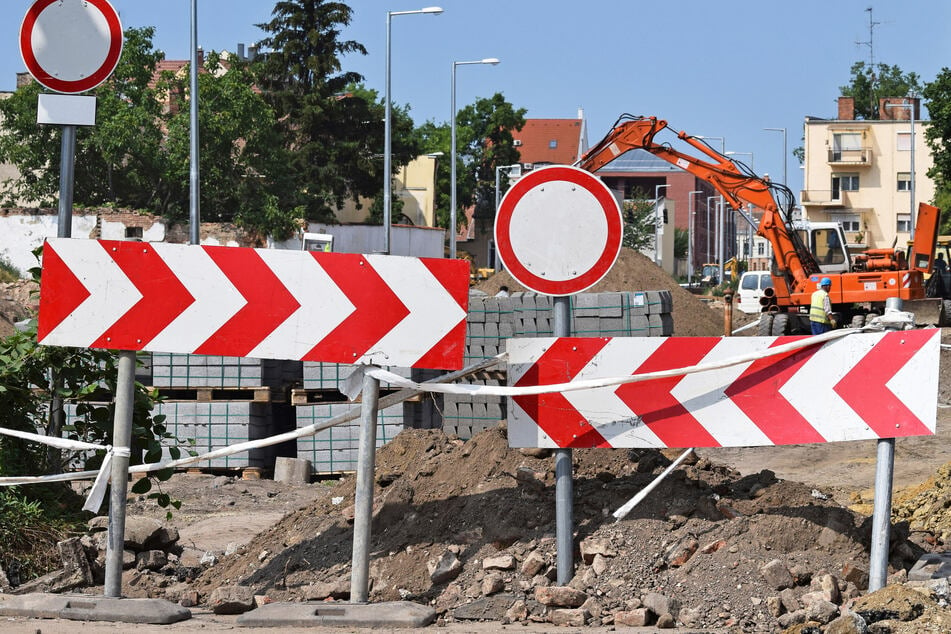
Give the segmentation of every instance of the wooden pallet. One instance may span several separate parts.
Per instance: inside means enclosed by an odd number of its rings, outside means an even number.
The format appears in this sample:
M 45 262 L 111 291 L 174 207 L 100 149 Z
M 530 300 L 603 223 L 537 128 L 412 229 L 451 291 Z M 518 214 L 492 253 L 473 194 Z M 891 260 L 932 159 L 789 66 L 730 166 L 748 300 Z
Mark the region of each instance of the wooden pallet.
M 229 401 L 256 402 L 286 402 L 286 395 L 281 391 L 275 388 L 267 387 L 160 387 L 155 389 L 161 398 L 167 401 L 194 401 L 203 403 Z
M 359 395 L 355 400 L 351 400 L 344 394 L 338 390 L 333 389 L 311 388 L 296 388 L 291 390 L 291 404 L 297 406 L 315 404 L 350 403 L 358 403 L 362 400 Z M 393 388 L 380 388 L 380 398 L 399 391 L 399 389 Z M 419 400 L 418 395 L 406 400 L 411 401 Z

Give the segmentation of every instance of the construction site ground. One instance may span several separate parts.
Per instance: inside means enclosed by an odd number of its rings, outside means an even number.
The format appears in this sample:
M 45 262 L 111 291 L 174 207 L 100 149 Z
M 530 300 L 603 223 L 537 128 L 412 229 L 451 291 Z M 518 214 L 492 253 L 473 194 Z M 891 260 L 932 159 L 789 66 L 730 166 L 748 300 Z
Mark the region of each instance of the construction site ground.
M 610 622 L 610 612 L 636 607 L 648 591 L 674 596 L 694 615 L 695 627 L 678 626 L 677 632 L 739 632 L 780 631 L 764 606 L 778 592 L 764 581 L 763 565 L 780 558 L 795 576 L 843 575 L 850 566 L 868 570 L 868 550 L 877 443 L 871 441 L 782 447 L 700 449 L 624 520 L 616 523 L 610 514 L 650 482 L 682 450 L 579 450 L 573 451 L 575 544 L 595 540 L 611 550 L 599 570 L 576 554 L 577 578 L 601 614 L 583 627 L 555 627 L 549 622 L 458 619 L 454 610 L 479 601 L 491 572 L 483 567 L 484 560 L 510 553 L 521 563 L 534 553 L 554 564 L 554 469 L 552 457 L 508 448 L 503 423 L 466 441 L 432 430 L 407 430 L 378 451 L 371 559 L 371 602 L 408 600 L 435 606 L 441 617 L 437 629 L 452 632 L 600 632 L 629 630 Z M 184 504 L 168 523 L 180 531 L 181 564 L 202 569 L 184 584 L 161 574 L 132 569 L 123 576 L 125 596 L 170 598 L 188 588 L 204 601 L 217 586 L 244 584 L 265 601 L 323 600 L 332 587 L 346 587 L 351 556 L 354 476 L 297 485 L 241 478 L 240 474 L 178 473 L 161 489 Z M 894 477 L 895 531 L 905 548 L 891 561 L 898 580 L 922 551 L 943 551 L 951 540 L 950 492 L 946 489 L 951 460 L 951 352 L 941 352 L 937 436 L 897 440 Z M 692 296 L 640 255 L 628 252 L 595 291 L 672 289 L 676 336 L 715 336 L 723 333 L 722 304 Z M 3 632 L 123 632 L 129 625 L 16 618 L 0 622 Z M 192 620 L 165 626 L 135 625 L 137 632 L 217 632 L 238 629 L 235 616 L 216 615 L 200 603 Z M 428 564 L 449 552 L 456 553 L 463 566 L 451 582 L 432 583 Z M 506 570 L 502 594 L 524 595 L 537 581 Z M 130 496 L 129 513 L 164 519 L 165 511 L 147 499 Z M 520 290 L 511 278 L 501 274 L 479 286 L 490 294 L 502 284 Z M 201 566 L 199 560 L 210 551 L 217 563 Z M 735 312 L 735 326 L 754 319 Z M 951 344 L 951 330 L 944 330 L 941 340 Z M 102 586 L 84 589 L 89 594 L 102 593 Z M 287 631 L 279 628 L 254 628 L 258 632 Z M 935 631 L 898 628 L 896 632 Z M 677 558 L 692 548 L 696 555 Z

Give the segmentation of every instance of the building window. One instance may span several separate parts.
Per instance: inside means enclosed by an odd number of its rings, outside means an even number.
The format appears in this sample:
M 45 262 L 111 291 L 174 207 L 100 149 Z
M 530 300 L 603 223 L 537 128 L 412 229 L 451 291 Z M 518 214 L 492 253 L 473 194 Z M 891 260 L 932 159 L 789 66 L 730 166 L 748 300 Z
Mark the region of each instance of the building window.
M 143 236 L 143 227 L 125 227 L 125 237 L 128 239 L 141 239 Z
M 856 214 L 849 214 L 847 215 L 832 215 L 831 220 L 839 223 L 845 232 L 856 232 L 860 231 L 860 216 Z
M 898 232 L 906 232 L 910 233 L 911 227 L 911 219 L 910 214 L 897 214 L 896 219 L 896 228 Z
M 911 131 L 905 131 L 903 132 L 898 132 L 896 140 L 896 150 L 899 151 L 906 151 L 906 152 L 911 150 Z
M 911 187 L 911 176 L 910 172 L 899 172 L 897 175 L 897 191 L 910 191 Z
M 549 141 L 549 148 L 552 149 L 556 149 L 558 145 L 557 139 L 553 139 Z
M 756 246 L 757 248 L 757 256 L 759 257 L 763 257 L 766 255 L 765 250 L 765 244 L 762 242 L 758 242 Z
M 841 200 L 841 192 L 846 191 L 858 191 L 859 187 L 859 178 L 858 174 L 837 174 L 832 176 L 832 200 Z
M 851 158 L 854 154 L 861 153 L 862 147 L 862 137 L 861 133 L 852 132 L 848 133 L 843 133 L 833 134 L 833 161 L 840 161 L 846 158 Z

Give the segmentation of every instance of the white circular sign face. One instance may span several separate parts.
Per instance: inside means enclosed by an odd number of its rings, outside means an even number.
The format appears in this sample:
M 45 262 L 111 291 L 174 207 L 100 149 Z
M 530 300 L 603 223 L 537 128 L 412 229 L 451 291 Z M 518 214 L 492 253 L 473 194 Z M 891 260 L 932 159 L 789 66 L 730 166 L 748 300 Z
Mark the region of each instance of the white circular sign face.
M 122 49 L 122 30 L 118 15 L 107 0 L 37 0 L 29 9 L 21 25 L 20 36 L 20 51 L 28 70 L 40 84 L 54 91 L 73 94 L 88 91 L 105 81 L 117 65 Z
M 502 200 L 496 219 L 495 236 L 500 257 L 512 276 L 524 286 L 537 292 L 550 295 L 567 295 L 583 291 L 598 282 L 612 267 L 620 251 L 622 232 L 621 212 L 615 197 L 601 181 L 587 171 L 567 166 L 555 166 L 537 170 L 518 180 Z

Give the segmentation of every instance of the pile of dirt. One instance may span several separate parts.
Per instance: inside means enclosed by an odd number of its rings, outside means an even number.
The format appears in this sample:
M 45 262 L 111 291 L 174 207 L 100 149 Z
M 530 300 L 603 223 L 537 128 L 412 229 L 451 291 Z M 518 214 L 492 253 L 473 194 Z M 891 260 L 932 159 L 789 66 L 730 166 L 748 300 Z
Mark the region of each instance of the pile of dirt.
M 16 282 L 0 283 L 0 337 L 7 337 L 15 331 L 14 323 L 35 314 L 38 306 L 38 300 L 37 296 L 38 286 L 34 281 L 21 280 Z
M 718 336 L 723 334 L 723 320 L 722 303 L 719 310 L 712 308 L 706 301 L 684 289 L 660 267 L 639 252 L 623 247 L 614 266 L 605 277 L 587 291 L 591 293 L 625 291 L 670 290 L 673 300 L 674 336 Z M 474 287 L 490 295 L 497 293 L 502 286 L 507 286 L 510 291 L 527 291 L 506 271 L 501 271 Z
M 657 450 L 574 450 L 574 524 L 580 549 L 571 586 L 584 594 L 588 625 L 609 624 L 658 595 L 678 608 L 677 621 L 690 627 L 739 627 L 744 631 L 769 631 L 783 620 L 794 624 L 821 586 L 834 584 L 834 597 L 842 604 L 864 591 L 871 520 L 837 504 L 829 495 L 801 484 L 779 480 L 770 470 L 744 477 L 730 468 L 701 458 L 675 471 L 625 519 L 616 523 L 611 513 L 654 479 L 670 460 Z M 551 615 L 539 602 L 539 589 L 554 585 L 556 570 L 554 460 L 535 451 L 509 449 L 504 426 L 486 431 L 465 442 L 436 430 L 406 430 L 378 451 L 371 559 L 371 601 L 408 600 L 433 605 L 445 621 L 469 618 L 547 620 Z M 354 480 L 341 480 L 327 496 L 295 512 L 200 575 L 193 586 L 203 598 L 222 584 L 239 584 L 279 602 L 348 597 L 353 528 Z M 931 544 L 896 534 L 890 564 L 905 571 Z M 526 608 L 522 616 L 505 615 L 516 603 Z

